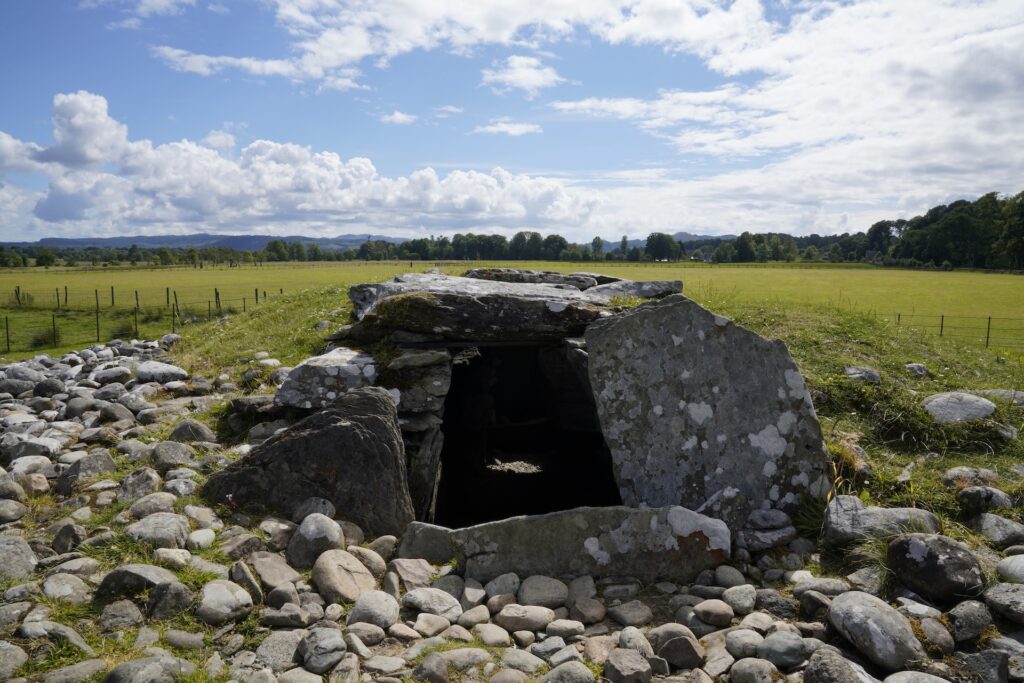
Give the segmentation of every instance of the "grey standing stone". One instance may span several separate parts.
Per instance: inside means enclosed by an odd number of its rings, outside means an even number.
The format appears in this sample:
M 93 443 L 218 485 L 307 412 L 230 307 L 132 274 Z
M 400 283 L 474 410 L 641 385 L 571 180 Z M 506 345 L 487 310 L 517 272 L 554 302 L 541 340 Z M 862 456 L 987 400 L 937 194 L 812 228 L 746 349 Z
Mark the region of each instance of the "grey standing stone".
M 730 489 L 738 490 L 749 506 L 740 519 L 767 500 L 781 510 L 795 509 L 803 495 L 822 498 L 829 487 L 820 427 L 804 380 L 783 342 L 767 340 L 681 296 L 672 296 L 590 324 L 586 333 L 589 372 L 603 433 L 612 453 L 615 475 L 624 504 L 658 506 L 680 504 L 694 509 Z
M 414 517 L 408 489 L 404 449 L 395 406 L 390 394 L 381 388 L 369 387 L 347 393 L 331 406 L 299 422 L 257 446 L 246 456 L 210 477 L 202 490 L 207 499 L 220 502 L 230 497 L 239 504 L 259 504 L 278 508 L 289 514 L 312 495 L 330 500 L 342 515 L 350 519 L 372 535 L 400 534 Z
M 331 405 L 346 392 L 373 384 L 377 375 L 377 368 L 373 357 L 368 354 L 343 347 L 339 347 L 324 354 L 308 358 L 292 369 L 276 394 L 275 401 L 280 405 L 302 408 L 320 408 Z
M 681 582 L 689 582 L 704 569 L 714 567 L 727 558 L 731 548 L 731 537 L 726 523 L 681 507 L 639 509 L 616 506 L 612 507 L 586 507 L 534 516 L 517 517 L 455 530 L 450 534 L 467 577 L 487 583 L 502 574 L 513 572 L 520 576 L 542 575 L 557 576 L 565 573 L 598 577 L 627 574 L 643 581 L 655 581 L 667 578 Z

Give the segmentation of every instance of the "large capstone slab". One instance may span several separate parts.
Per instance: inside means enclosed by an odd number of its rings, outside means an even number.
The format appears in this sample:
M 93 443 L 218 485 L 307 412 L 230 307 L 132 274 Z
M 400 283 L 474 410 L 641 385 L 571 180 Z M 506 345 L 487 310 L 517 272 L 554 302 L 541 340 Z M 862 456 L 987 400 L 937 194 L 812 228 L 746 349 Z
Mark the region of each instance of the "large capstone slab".
M 502 574 L 513 572 L 521 576 L 539 575 L 558 576 L 567 574 L 592 576 L 627 575 L 648 583 L 661 579 L 688 583 L 704 569 L 713 568 L 729 557 L 731 542 L 729 529 L 725 523 L 681 507 L 639 509 L 622 506 L 580 508 L 534 516 L 517 517 L 450 531 L 450 541 L 466 577 L 485 583 Z
M 589 355 L 589 374 L 605 439 L 612 453 L 615 476 L 625 505 L 681 505 L 695 509 L 727 492 L 733 500 L 737 489 L 752 509 L 771 507 L 793 511 L 804 494 L 820 499 L 827 492 L 826 459 L 820 428 L 805 382 L 783 342 L 769 341 L 682 296 L 672 296 L 590 324 L 585 336 Z
M 637 283 L 621 281 L 590 287 L 583 291 L 569 284 L 528 283 L 450 276 L 439 273 L 412 273 L 398 276 L 384 283 L 356 285 L 349 290 L 357 323 L 346 333 L 346 337 L 367 341 L 380 338 L 394 331 L 408 332 L 452 340 L 502 341 L 558 339 L 581 334 L 588 324 L 611 313 L 608 309 L 611 300 L 618 296 L 658 297 L 681 291 L 682 282 L 674 281 Z
M 414 517 L 408 488 L 404 449 L 394 400 L 386 390 L 376 387 L 366 387 L 345 393 L 329 408 L 318 412 L 275 435 L 255 448 L 246 456 L 211 477 L 203 489 L 204 495 L 216 502 L 228 501 L 237 505 L 256 504 L 282 510 L 289 515 L 304 501 L 313 496 L 331 500 L 339 513 L 373 535 L 399 534 Z

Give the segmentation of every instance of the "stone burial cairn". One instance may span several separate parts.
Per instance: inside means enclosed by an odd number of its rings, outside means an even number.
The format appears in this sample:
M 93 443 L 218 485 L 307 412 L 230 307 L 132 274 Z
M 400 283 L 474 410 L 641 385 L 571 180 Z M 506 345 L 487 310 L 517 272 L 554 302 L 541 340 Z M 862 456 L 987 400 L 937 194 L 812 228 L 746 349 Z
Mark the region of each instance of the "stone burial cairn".
M 598 275 L 486 269 L 455 278 L 429 272 L 352 288 L 354 323 L 332 336 L 341 345 L 290 370 L 263 353 L 253 354 L 247 380 L 268 375 L 277 394 L 243 396 L 224 374 L 211 382 L 168 363 L 174 335 L 157 342 L 115 342 L 58 357 L 0 365 L 0 680 L 143 682 L 189 680 L 284 681 L 463 681 L 585 683 L 600 677 L 616 683 L 797 682 L 830 683 L 1024 680 L 1024 554 L 1024 527 L 992 511 L 1014 504 L 989 471 L 955 467 L 946 477 L 983 532 L 1008 555 L 997 564 L 1000 583 L 985 585 L 990 557 L 939 534 L 939 520 L 927 511 L 868 507 L 855 497 L 837 496 L 827 503 L 822 541 L 839 549 L 870 536 L 885 537 L 889 578 L 873 567 L 839 578 L 818 578 L 803 566 L 817 551 L 815 542 L 798 537 L 791 515 L 803 499 L 822 499 L 828 488 L 820 430 L 806 387 L 787 351 L 681 297 L 679 282 L 629 282 Z M 456 363 L 475 345 L 509 341 L 555 349 L 586 380 L 623 506 L 578 508 L 451 529 L 429 524 L 439 477 L 446 401 Z M 186 416 L 228 399 L 222 425 L 247 443 L 231 446 L 203 423 Z M 956 397 L 938 403 L 945 413 L 978 404 Z M 634 308 L 620 308 L 626 297 L 652 300 Z

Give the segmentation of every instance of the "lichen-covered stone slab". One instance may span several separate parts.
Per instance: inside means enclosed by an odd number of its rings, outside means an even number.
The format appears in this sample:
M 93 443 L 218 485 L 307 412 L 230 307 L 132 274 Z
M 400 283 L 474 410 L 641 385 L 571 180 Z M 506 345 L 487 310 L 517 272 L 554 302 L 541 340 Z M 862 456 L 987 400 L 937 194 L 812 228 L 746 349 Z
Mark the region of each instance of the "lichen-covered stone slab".
M 275 396 L 276 404 L 307 409 L 323 407 L 332 403 L 347 391 L 374 384 L 377 373 L 376 365 L 372 356 L 356 350 L 340 347 L 321 355 L 308 358 L 292 369 Z
M 484 583 L 510 571 L 519 575 L 632 576 L 648 584 L 661 579 L 688 583 L 704 569 L 712 568 L 729 558 L 731 543 L 730 532 L 725 523 L 681 507 L 639 509 L 622 506 L 592 508 L 588 507 L 540 515 L 511 518 L 451 531 L 450 538 L 466 577 Z
M 696 509 L 726 493 L 735 500 L 737 490 L 751 508 L 795 509 L 802 496 L 823 497 L 829 486 L 820 427 L 805 382 L 783 342 L 770 341 L 707 310 L 683 296 L 671 296 L 590 325 L 586 334 L 590 376 L 602 429 L 613 458 L 614 474 L 625 505 L 680 505 Z
M 623 281 L 594 286 L 582 291 L 573 285 L 526 282 L 517 282 L 450 276 L 438 273 L 414 273 L 401 275 L 383 283 L 355 285 L 349 292 L 357 322 L 343 337 L 366 341 L 397 331 L 453 340 L 526 340 L 559 339 L 580 334 L 590 322 L 611 314 L 609 303 L 618 296 L 658 297 L 681 291 L 682 283 L 677 281 L 637 282 Z

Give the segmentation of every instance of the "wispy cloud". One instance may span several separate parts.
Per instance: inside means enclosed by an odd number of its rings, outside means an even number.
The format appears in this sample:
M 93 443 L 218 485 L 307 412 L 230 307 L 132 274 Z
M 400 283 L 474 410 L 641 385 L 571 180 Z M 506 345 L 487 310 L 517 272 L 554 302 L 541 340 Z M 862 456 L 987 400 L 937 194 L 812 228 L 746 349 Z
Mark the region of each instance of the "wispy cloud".
M 464 113 L 464 108 L 453 105 L 443 105 L 434 109 L 436 119 L 437 118 L 446 118 L 453 115 Z
M 507 118 L 499 118 L 497 119 L 492 119 L 488 124 L 475 127 L 471 132 L 477 134 L 498 134 L 516 137 L 529 134 L 537 134 L 542 132 L 542 127 L 537 124 L 513 121 Z

